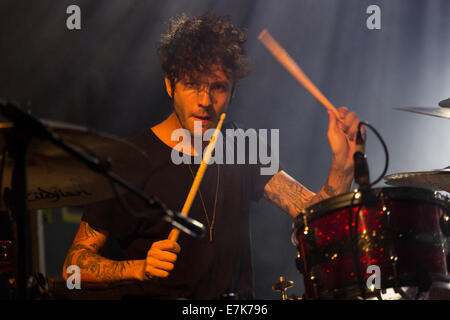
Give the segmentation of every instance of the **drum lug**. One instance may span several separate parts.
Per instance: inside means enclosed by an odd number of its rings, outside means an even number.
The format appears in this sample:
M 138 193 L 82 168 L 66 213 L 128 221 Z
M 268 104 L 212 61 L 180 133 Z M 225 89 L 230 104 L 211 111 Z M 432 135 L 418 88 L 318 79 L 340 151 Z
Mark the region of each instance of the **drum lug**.
M 304 261 L 303 260 L 301 256 L 300 252 L 297 251 L 297 256 L 295 260 L 297 270 L 303 275 L 305 275 Z
M 311 268 L 310 275 L 309 275 L 313 285 L 316 298 L 318 295 L 318 291 L 317 291 L 322 285 L 322 274 L 321 267 L 317 265 Z
M 317 246 L 318 240 L 318 232 L 317 228 L 311 229 L 308 224 L 308 222 L 307 215 L 305 210 L 302 210 L 301 214 L 302 216 L 304 226 L 303 231 L 305 242 L 309 245 L 310 249 L 314 250 L 317 249 L 318 245 Z M 309 212 L 312 213 L 314 212 Z
M 309 232 L 305 234 L 305 240 L 311 250 L 317 250 L 318 248 L 318 229 L 316 228 L 312 229 L 311 228 Z
M 450 218 L 447 214 L 443 214 L 445 215 L 442 215 L 439 221 L 440 226 L 441 230 L 445 237 L 450 237 Z

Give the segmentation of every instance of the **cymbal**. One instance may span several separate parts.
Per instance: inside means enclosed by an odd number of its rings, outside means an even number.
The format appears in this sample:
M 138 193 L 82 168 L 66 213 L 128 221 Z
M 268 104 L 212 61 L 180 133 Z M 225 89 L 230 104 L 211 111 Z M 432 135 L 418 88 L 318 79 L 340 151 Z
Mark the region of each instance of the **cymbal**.
M 108 179 L 90 169 L 84 164 L 65 151 L 48 141 L 37 138 L 32 138 L 27 151 L 26 171 L 27 179 L 28 209 L 32 210 L 84 205 L 114 197 L 115 194 Z M 47 125 L 64 140 L 75 148 L 91 156 L 98 157 L 104 160 L 110 159 L 112 171 L 127 181 L 143 183 L 142 173 L 149 164 L 149 159 L 147 155 L 133 144 L 108 134 L 96 132 L 79 126 L 42 120 Z M 11 182 L 13 163 L 12 157 L 6 157 L 0 188 L 1 196 L 6 187 L 11 187 Z M 13 128 L 13 123 L 0 123 L 0 159 L 2 159 L 7 145 L 6 136 Z M 0 201 L 0 209 L 6 209 L 2 195 Z M 123 194 L 125 190 L 121 187 L 117 187 L 118 192 Z
M 446 108 L 450 108 L 450 98 L 443 100 L 439 102 L 439 106 Z
M 446 119 L 450 119 L 450 109 L 446 108 L 438 108 L 418 107 L 406 107 L 404 108 L 395 108 L 393 109 L 404 111 L 416 113 L 426 115 L 433 116 Z
M 413 172 L 409 172 L 392 174 L 384 177 L 387 184 L 397 186 L 407 186 L 425 188 L 437 191 L 441 190 L 445 191 L 450 192 L 450 168 L 446 168 L 444 169 L 423 171 Z

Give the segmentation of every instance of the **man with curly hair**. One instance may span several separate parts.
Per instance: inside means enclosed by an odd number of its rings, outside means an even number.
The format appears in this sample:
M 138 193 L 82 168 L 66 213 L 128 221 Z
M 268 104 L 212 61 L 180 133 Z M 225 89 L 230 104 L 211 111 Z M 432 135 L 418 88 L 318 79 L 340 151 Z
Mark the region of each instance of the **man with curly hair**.
M 250 202 L 259 200 L 263 196 L 294 217 L 304 208 L 322 200 L 348 191 L 353 178 L 353 158 L 356 132 L 359 120 L 353 112 L 349 112 L 344 108 L 339 108 L 340 122 L 331 112 L 328 136 L 333 155 L 333 162 L 327 182 L 316 195 L 281 169 L 272 176 L 260 174 L 261 164 L 250 165 L 218 164 L 210 165 L 202 181 L 199 191 L 190 211 L 190 216 L 208 226 L 208 236 L 197 240 L 182 233 L 177 241 L 167 240 L 171 227 L 157 216 L 149 212 L 146 219 L 135 218 L 124 212 L 116 199 L 90 205 L 85 210 L 79 230 L 65 260 L 63 275 L 67 280 L 66 267 L 73 264 L 80 266 L 82 283 L 89 284 L 126 284 L 127 295 L 169 299 L 183 298 L 194 299 L 217 299 L 232 292 L 242 299 L 253 298 L 253 281 L 249 224 Z M 195 157 L 199 154 L 192 144 L 186 149 L 178 150 L 179 142 L 171 140 L 174 130 L 184 129 L 194 136 L 195 122 L 200 123 L 203 131 L 216 127 L 220 115 L 227 111 L 236 83 L 249 73 L 248 58 L 244 48 L 245 34 L 225 17 L 218 17 L 213 14 L 206 14 L 195 18 L 181 16 L 172 20 L 167 34 L 162 35 L 158 48 L 158 52 L 164 73 L 166 90 L 174 108 L 169 117 L 152 128 L 145 130 L 130 140 L 150 155 L 152 162 L 150 169 L 134 180 L 148 195 L 155 195 L 171 209 L 181 210 L 199 165 L 189 164 L 176 165 L 170 160 L 173 149 Z M 124 255 L 120 260 L 109 259 L 100 253 L 108 239 L 115 239 Z M 147 210 L 141 205 L 141 212 Z

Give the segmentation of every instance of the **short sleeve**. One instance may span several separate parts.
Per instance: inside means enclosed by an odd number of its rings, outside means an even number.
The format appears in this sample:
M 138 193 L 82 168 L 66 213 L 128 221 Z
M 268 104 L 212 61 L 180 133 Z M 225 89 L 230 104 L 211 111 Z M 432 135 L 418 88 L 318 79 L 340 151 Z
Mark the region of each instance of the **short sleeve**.
M 117 198 L 107 200 L 91 204 L 86 206 L 81 220 L 87 222 L 89 226 L 98 231 L 103 230 L 116 237 L 119 239 L 123 239 L 133 233 L 136 229 L 138 225 L 138 219 L 130 212 L 128 212 Z M 122 199 L 125 201 L 132 207 L 129 197 L 125 195 Z
M 137 196 L 128 193 L 124 193 L 119 201 L 117 197 L 87 205 L 84 210 L 82 217 L 82 221 L 87 222 L 89 226 L 98 231 L 104 230 L 120 239 L 127 236 L 136 230 L 138 222 L 138 218 L 133 215 L 129 210 L 137 211 L 142 207 L 142 203 Z M 122 168 L 117 171 L 112 170 L 127 183 L 141 190 L 148 178 L 148 172 L 138 172 L 135 170 L 127 170 L 127 168 Z M 146 130 L 127 140 L 141 150 L 145 150 L 148 146 L 149 136 Z M 116 188 L 120 191 L 120 186 Z M 128 208 L 124 207 L 124 203 Z M 149 161 L 149 166 L 152 164 Z

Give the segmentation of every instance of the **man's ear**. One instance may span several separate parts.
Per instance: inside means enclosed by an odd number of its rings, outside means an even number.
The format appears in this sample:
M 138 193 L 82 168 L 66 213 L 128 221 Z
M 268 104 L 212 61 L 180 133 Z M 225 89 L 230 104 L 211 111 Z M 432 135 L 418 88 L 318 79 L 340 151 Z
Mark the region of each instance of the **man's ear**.
M 165 81 L 166 91 L 170 98 L 173 99 L 173 90 L 171 82 L 167 76 L 165 76 L 164 79 Z

